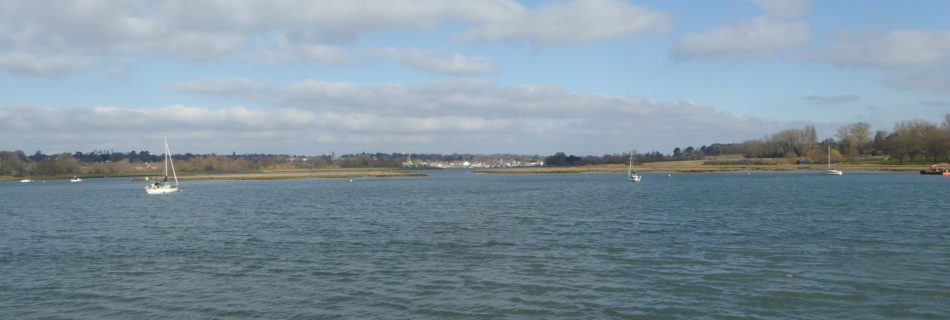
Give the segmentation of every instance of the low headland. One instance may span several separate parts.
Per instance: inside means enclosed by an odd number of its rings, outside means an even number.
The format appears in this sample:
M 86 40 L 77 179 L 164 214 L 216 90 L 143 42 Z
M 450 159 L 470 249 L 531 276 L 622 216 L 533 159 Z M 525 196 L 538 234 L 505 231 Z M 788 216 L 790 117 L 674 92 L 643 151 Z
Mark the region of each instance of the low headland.
M 426 176 L 425 174 L 406 170 L 385 168 L 353 168 L 349 169 L 331 169 L 297 170 L 263 171 L 253 172 L 231 173 L 197 174 L 179 176 L 179 180 L 268 180 L 291 179 L 311 179 L 315 178 L 330 179 L 342 179 L 375 177 L 380 178 L 403 177 L 422 177 Z
M 293 179 L 337 179 L 370 178 L 417 177 L 424 177 L 426 174 L 407 170 L 392 168 L 333 168 L 331 169 L 304 169 L 268 170 L 241 172 L 209 173 L 185 173 L 177 175 L 179 180 L 270 180 Z M 114 174 L 104 174 L 91 173 L 91 174 L 39 176 L 33 177 L 34 180 L 47 180 L 68 179 L 74 176 L 82 178 L 94 178 L 127 177 L 137 181 L 141 181 L 161 179 L 161 173 L 155 174 L 137 174 L 133 175 L 120 173 Z M 0 176 L 0 180 L 19 180 L 21 177 L 5 176 Z
M 782 159 L 756 159 L 751 161 L 745 160 L 691 160 L 654 162 L 638 164 L 634 164 L 633 170 L 637 172 L 737 172 L 756 171 L 799 171 L 803 170 L 818 171 L 826 169 L 827 164 L 803 164 L 787 163 Z M 473 170 L 473 173 L 498 174 L 559 174 L 584 173 L 627 172 L 629 166 L 625 164 L 601 164 L 595 165 L 553 167 L 494 168 Z M 853 171 L 886 171 L 917 172 L 924 167 L 920 164 L 885 164 L 877 162 L 835 163 L 834 168 L 848 172 Z

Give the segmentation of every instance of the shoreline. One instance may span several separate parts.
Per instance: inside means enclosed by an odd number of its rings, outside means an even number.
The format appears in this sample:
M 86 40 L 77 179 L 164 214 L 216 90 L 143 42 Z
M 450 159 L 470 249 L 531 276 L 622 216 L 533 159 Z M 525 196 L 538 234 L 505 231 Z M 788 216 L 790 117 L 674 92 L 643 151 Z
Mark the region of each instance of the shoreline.
M 379 168 L 367 169 L 334 169 L 300 170 L 262 171 L 229 173 L 189 173 L 177 176 L 179 181 L 199 180 L 278 180 L 301 179 L 341 179 L 373 177 L 377 178 L 422 177 L 428 176 L 422 173 L 399 169 L 383 169 Z M 156 181 L 160 180 L 161 175 L 126 174 L 77 174 L 75 175 L 47 176 L 40 176 L 32 177 L 33 181 L 42 180 L 54 180 L 69 179 L 75 176 L 83 179 L 106 178 L 130 178 L 135 182 Z M 1 176 L 0 181 L 19 181 L 23 177 Z M 144 180 L 147 176 L 152 180 Z
M 704 165 L 699 161 L 683 161 L 681 162 L 661 162 L 636 165 L 632 168 L 637 172 L 667 172 L 690 173 L 725 172 L 743 172 L 750 171 L 765 172 L 822 171 L 826 169 L 827 165 L 792 165 L 788 164 L 766 165 Z M 607 165 L 596 165 L 565 167 L 502 168 L 494 169 L 483 169 L 473 170 L 472 173 L 489 174 L 566 174 L 589 173 L 608 173 L 627 172 L 629 166 L 618 164 L 609 164 Z M 879 172 L 918 172 L 922 169 L 920 165 L 887 165 L 865 164 L 839 164 L 834 166 L 835 169 L 846 171 Z

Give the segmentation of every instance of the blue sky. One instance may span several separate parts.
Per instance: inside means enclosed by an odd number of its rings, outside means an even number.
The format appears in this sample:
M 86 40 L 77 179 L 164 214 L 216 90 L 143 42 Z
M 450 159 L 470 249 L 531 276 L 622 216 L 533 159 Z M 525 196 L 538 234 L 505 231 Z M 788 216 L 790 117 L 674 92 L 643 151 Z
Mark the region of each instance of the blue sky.
M 918 119 L 939 122 L 950 109 L 950 23 L 943 15 L 950 10 L 948 1 L 810 1 L 792 0 L 654 1 L 592 0 L 562 1 L 449 1 L 445 0 L 337 1 L 6 1 L 0 4 L 0 149 L 50 153 L 109 149 L 161 151 L 160 138 L 167 134 L 175 152 L 324 154 L 329 152 L 550 153 L 599 154 L 629 150 L 671 152 L 672 148 L 754 139 L 789 128 L 816 125 L 820 138 L 833 137 L 837 127 L 862 120 L 871 124 L 873 130 L 890 130 L 896 121 Z

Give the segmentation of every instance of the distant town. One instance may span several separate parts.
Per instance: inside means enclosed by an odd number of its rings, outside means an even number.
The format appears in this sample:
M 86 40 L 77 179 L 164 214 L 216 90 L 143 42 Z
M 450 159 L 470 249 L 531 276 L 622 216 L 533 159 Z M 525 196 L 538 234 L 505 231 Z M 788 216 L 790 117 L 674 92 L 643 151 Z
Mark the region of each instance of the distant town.
M 500 159 L 481 161 L 456 160 L 452 161 L 430 160 L 415 160 L 409 159 L 401 165 L 405 168 L 491 168 L 504 168 L 527 167 L 537 167 L 544 166 L 544 160 L 529 161 L 513 159 Z

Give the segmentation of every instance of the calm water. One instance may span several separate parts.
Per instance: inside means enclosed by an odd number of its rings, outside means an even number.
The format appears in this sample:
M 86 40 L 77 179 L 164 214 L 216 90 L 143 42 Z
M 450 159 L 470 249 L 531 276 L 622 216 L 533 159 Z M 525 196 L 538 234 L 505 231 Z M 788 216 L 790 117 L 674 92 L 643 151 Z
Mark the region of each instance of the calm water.
M 0 183 L 0 319 L 61 318 L 99 319 L 300 318 L 622 318 L 658 316 L 680 318 L 950 318 L 950 182 L 949 178 L 902 173 L 850 173 L 836 178 L 809 173 L 697 174 L 646 174 L 640 185 L 625 181 L 622 174 L 540 175 L 481 175 L 451 170 L 426 172 L 429 178 L 390 179 L 185 182 L 182 194 L 147 196 L 139 183 L 121 179 L 89 179 L 83 182 Z

